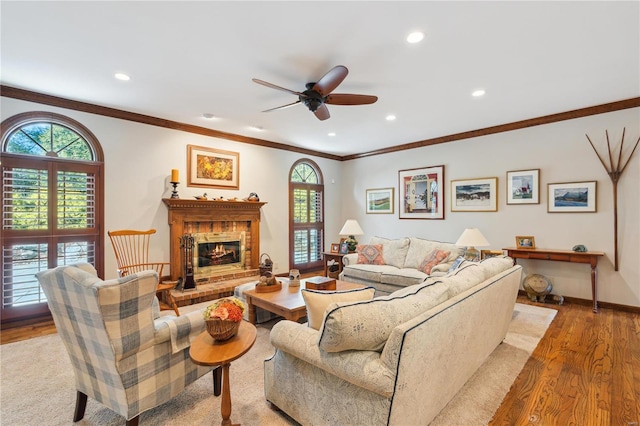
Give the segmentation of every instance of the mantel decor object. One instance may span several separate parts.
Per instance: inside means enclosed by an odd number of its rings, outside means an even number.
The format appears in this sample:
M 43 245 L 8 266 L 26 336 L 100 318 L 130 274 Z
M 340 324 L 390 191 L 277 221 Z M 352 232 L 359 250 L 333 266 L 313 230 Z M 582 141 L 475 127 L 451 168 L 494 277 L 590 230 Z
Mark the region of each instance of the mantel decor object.
M 617 163 L 614 163 L 614 159 L 613 157 L 607 129 L 605 131 L 609 161 L 607 165 L 600 154 L 599 154 L 589 136 L 585 134 L 591 146 L 595 152 L 598 158 L 605 169 L 611 180 L 613 185 L 614 222 L 614 270 L 619 271 L 618 254 L 618 231 L 617 220 L 618 216 L 617 209 L 617 185 L 619 180 L 640 142 L 640 135 L 626 161 L 622 162 L 622 155 L 624 144 L 624 139 L 626 128 L 623 128 L 620 147 L 617 158 Z
M 179 198 L 177 190 L 177 186 L 179 183 L 179 173 L 178 169 L 172 169 L 171 174 L 171 179 L 170 183 L 172 184 L 173 188 L 171 196 L 172 199 L 175 199 Z

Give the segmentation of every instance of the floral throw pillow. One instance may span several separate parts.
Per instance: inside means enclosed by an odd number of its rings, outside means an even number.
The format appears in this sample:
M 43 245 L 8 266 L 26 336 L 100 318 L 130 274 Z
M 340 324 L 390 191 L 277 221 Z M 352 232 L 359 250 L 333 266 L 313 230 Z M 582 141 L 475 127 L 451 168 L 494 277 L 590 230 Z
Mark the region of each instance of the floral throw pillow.
M 442 262 L 448 258 L 450 252 L 442 250 L 435 249 L 428 255 L 427 255 L 420 265 L 419 270 L 427 274 L 430 274 L 433 267 L 438 264 Z
M 382 245 L 358 245 L 357 248 L 358 257 L 357 264 L 368 264 L 381 265 L 385 264 L 382 254 Z

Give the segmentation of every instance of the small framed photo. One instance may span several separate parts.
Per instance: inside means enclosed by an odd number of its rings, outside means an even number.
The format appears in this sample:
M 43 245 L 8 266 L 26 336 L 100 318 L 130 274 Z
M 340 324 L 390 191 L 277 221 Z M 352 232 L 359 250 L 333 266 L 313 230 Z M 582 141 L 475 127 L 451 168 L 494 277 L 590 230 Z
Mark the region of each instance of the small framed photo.
M 239 189 L 239 153 L 192 145 L 187 145 L 187 186 L 192 187 L 218 188 L 229 189 Z
M 399 170 L 399 219 L 444 219 L 444 165 L 404 170 Z
M 498 256 L 502 256 L 504 254 L 502 250 L 481 250 L 481 259 L 483 260 L 489 258 Z
M 339 254 L 348 254 L 348 243 L 344 242 L 341 242 L 339 248 Z
M 339 243 L 332 243 L 331 246 L 331 253 L 339 253 L 340 245 Z
M 451 181 L 451 211 L 454 212 L 458 211 L 463 212 L 493 212 L 497 211 L 497 177 L 461 180 L 455 180 Z
M 538 169 L 533 169 L 531 170 L 509 171 L 507 173 L 507 204 L 539 204 L 540 202 L 539 178 L 540 170 Z
M 596 191 L 597 181 L 588 181 L 586 182 L 556 183 L 548 184 L 548 213 L 559 212 L 569 212 L 573 213 L 584 212 L 596 212 L 596 203 L 597 205 Z
M 519 249 L 535 249 L 535 240 L 533 236 L 516 236 L 516 247 Z
M 366 189 L 366 213 L 390 214 L 394 214 L 394 188 L 384 188 L 380 189 Z

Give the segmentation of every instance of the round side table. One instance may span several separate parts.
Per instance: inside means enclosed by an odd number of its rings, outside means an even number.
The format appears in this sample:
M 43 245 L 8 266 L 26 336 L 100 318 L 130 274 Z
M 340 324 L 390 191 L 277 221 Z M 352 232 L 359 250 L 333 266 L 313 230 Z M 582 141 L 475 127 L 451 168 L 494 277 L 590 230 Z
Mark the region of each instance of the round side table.
M 206 366 L 222 366 L 222 399 L 221 404 L 222 426 L 232 425 L 230 418 L 231 412 L 231 397 L 230 390 L 229 369 L 231 362 L 243 356 L 253 345 L 256 339 L 257 331 L 254 325 L 245 321 L 241 322 L 237 335 L 225 341 L 216 341 L 209 335 L 207 331 L 202 332 L 191 345 L 189 354 L 192 360 L 195 364 Z

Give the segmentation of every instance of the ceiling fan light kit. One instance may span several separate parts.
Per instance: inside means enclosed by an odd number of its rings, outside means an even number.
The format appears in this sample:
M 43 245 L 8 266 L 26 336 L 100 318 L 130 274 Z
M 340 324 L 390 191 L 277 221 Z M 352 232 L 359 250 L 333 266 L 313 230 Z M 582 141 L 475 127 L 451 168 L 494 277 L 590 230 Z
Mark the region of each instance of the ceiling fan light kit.
M 345 105 L 358 105 L 371 104 L 377 102 L 378 96 L 353 94 L 331 94 L 345 78 L 348 74 L 348 69 L 342 65 L 338 65 L 331 69 L 316 82 L 311 82 L 306 84 L 306 90 L 302 92 L 298 92 L 278 86 L 256 78 L 251 79 L 256 83 L 278 90 L 284 91 L 298 96 L 298 101 L 278 107 L 272 108 L 262 112 L 269 112 L 286 108 L 300 103 L 304 104 L 319 120 L 327 120 L 330 116 L 329 111 L 326 104 Z

